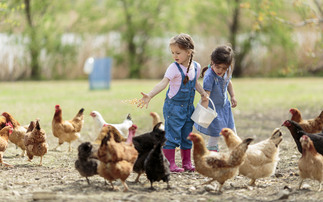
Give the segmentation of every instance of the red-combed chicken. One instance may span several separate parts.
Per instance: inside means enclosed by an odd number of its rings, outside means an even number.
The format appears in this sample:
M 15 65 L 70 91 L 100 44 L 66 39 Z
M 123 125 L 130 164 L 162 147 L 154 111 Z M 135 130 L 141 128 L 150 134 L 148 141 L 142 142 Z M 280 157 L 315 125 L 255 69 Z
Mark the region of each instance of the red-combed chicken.
M 48 145 L 46 141 L 46 134 L 44 130 L 42 129 L 41 128 L 38 120 L 35 122 L 37 123 L 31 122 L 30 125 L 27 131 L 32 130 L 26 134 L 24 141 L 26 147 L 28 159 L 30 161 L 32 160 L 34 156 L 39 156 L 40 158 L 40 166 L 42 165 L 42 161 L 43 157 L 47 152 L 48 148 Z
M 96 135 L 100 134 L 101 128 L 102 130 L 103 125 L 111 125 L 115 127 L 119 132 L 122 136 L 126 138 L 128 134 L 128 129 L 132 126 L 133 122 L 131 118 L 130 114 L 128 114 L 125 120 L 121 123 L 117 124 L 107 123 L 103 118 L 101 114 L 97 111 L 92 111 L 90 114 L 91 117 L 93 117 L 94 123 L 94 134 Z
M 0 130 L 0 164 L 4 164 L 3 165 L 8 167 L 12 167 L 13 166 L 8 164 L 4 162 L 3 161 L 3 155 L 8 145 L 8 141 L 9 137 L 12 133 L 12 127 L 9 125 L 6 126 Z
M 25 154 L 26 149 L 25 147 L 24 140 L 26 133 L 27 129 L 19 124 L 19 123 L 12 115 L 7 112 L 3 112 L 2 116 L 6 117 L 6 122 L 12 124 L 13 129 L 12 133 L 9 137 L 9 140 L 17 146 L 22 149 L 22 153 L 21 156 L 23 157 Z
M 300 140 L 302 147 L 302 157 L 299 159 L 298 164 L 300 175 L 301 180 L 299 185 L 299 189 L 301 189 L 302 184 L 304 180 L 304 179 L 308 178 L 310 179 L 317 180 L 319 183 L 319 187 L 318 191 L 321 191 L 321 187 L 323 179 L 323 156 L 317 152 L 314 146 L 312 141 L 308 136 L 304 135 L 300 138 Z
M 99 134 L 93 143 L 94 144 L 101 144 L 101 142 L 105 136 L 106 136 L 108 132 L 112 134 L 113 134 L 114 138 L 116 142 L 125 142 L 127 139 L 122 135 L 121 134 L 115 127 L 109 124 L 104 124 Z
M 251 179 L 250 185 L 254 186 L 257 179 L 267 177 L 273 175 L 276 169 L 279 158 L 279 145 L 282 140 L 282 134 L 279 128 L 276 128 L 273 132 L 270 138 L 248 146 L 248 150 L 246 152 L 246 157 L 244 162 L 239 168 L 239 173 Z M 223 137 L 230 151 L 234 150 L 235 147 L 239 145 L 242 141 L 239 136 L 236 135 L 231 129 L 227 128 L 223 128 L 220 133 Z
M 55 111 L 52 122 L 52 129 L 53 135 L 59 139 L 58 145 L 55 149 L 55 150 L 61 145 L 65 142 L 69 142 L 69 153 L 71 150 L 71 142 L 77 140 L 80 136 L 80 132 L 83 126 L 84 122 L 84 115 L 83 117 L 84 108 L 81 108 L 74 118 L 71 120 L 63 120 L 62 115 L 62 109 L 60 108 L 60 104 L 55 106 Z
M 98 168 L 98 174 L 102 177 L 109 181 L 113 189 L 114 189 L 113 181 L 120 179 L 124 187 L 124 191 L 128 191 L 128 187 L 125 181 L 131 173 L 133 169 L 133 166 L 137 158 L 138 153 L 132 144 L 133 143 L 117 142 L 114 139 L 114 135 L 109 131 L 102 141 L 100 147 L 98 151 L 98 157 L 100 161 Z
M 323 110 L 320 114 L 320 115 L 315 118 L 311 119 L 304 120 L 302 117 L 301 112 L 296 108 L 292 108 L 288 111 L 291 113 L 291 120 L 296 122 L 302 127 L 305 132 L 310 133 L 321 133 L 323 129 Z
M 193 143 L 193 157 L 196 171 L 201 174 L 213 179 L 203 184 L 208 184 L 216 180 L 220 183 L 219 193 L 221 192 L 223 185 L 227 180 L 232 178 L 238 174 L 238 170 L 240 165 L 244 162 L 246 152 L 250 143 L 254 139 L 248 138 L 242 141 L 242 143 L 235 147 L 232 152 L 228 153 L 218 152 L 209 151 L 206 147 L 205 142 L 202 136 L 198 134 L 194 133 L 190 133 L 187 139 L 191 140 Z

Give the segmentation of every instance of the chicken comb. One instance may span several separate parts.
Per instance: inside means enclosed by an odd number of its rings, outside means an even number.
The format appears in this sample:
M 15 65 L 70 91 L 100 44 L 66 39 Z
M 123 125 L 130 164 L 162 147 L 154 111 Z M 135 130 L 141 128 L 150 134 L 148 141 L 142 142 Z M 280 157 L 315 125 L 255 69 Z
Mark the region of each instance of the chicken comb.
M 9 126 L 13 128 L 13 126 L 11 122 L 7 122 L 6 125 L 7 126 Z

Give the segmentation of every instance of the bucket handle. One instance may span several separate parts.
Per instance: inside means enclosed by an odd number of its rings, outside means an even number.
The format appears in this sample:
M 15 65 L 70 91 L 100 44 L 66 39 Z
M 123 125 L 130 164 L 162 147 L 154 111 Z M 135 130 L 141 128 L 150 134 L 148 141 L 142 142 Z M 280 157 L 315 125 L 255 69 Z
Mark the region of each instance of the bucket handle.
M 215 112 L 216 115 L 216 111 L 215 106 L 212 100 L 208 97 L 208 98 L 211 103 L 213 107 L 213 111 Z M 201 99 L 200 102 L 201 104 Z

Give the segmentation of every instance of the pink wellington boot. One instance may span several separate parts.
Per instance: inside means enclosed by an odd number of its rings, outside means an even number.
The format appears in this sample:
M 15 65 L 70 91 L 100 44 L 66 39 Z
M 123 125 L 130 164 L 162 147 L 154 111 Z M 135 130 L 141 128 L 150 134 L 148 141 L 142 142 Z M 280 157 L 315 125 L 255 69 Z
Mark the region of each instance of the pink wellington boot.
M 187 150 L 181 149 L 182 164 L 182 168 L 183 167 L 185 171 L 193 172 L 195 171 L 195 167 L 192 165 L 191 160 L 191 149 L 185 149 Z
M 184 169 L 182 168 L 177 167 L 176 163 L 175 162 L 175 149 L 163 149 L 163 152 L 168 161 L 169 161 L 170 165 L 170 171 L 173 172 L 184 172 Z

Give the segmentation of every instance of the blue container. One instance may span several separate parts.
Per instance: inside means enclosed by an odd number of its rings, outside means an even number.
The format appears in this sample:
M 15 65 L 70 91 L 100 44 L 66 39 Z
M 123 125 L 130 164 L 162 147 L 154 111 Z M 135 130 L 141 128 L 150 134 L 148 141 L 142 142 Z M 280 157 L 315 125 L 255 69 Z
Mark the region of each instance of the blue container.
M 110 87 L 111 73 L 111 69 L 112 59 L 110 58 L 95 58 L 94 61 L 93 69 L 89 76 L 90 90 L 101 89 L 109 89 Z

